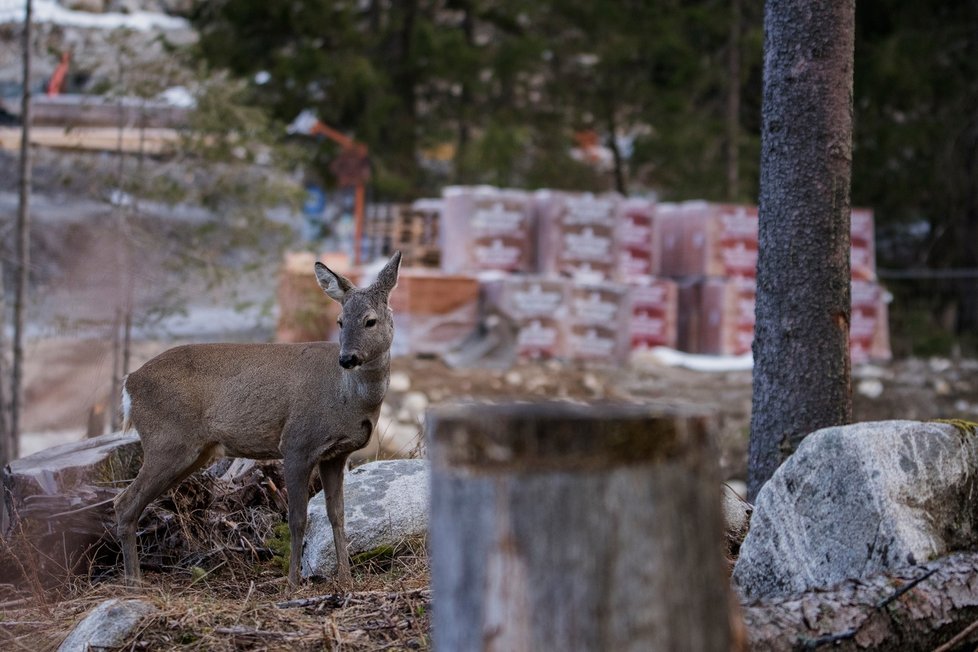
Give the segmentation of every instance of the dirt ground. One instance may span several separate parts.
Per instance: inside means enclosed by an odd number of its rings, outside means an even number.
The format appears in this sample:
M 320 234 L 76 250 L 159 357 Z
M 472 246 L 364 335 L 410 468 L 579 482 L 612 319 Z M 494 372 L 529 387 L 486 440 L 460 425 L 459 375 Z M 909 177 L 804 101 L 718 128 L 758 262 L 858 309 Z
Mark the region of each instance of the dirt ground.
M 392 373 L 399 377 L 388 393 L 388 401 L 399 406 L 408 393 L 423 394 L 429 407 L 452 401 L 540 401 L 544 400 L 632 402 L 694 405 L 708 408 L 716 414 L 721 468 L 726 479 L 745 479 L 752 376 L 749 372 L 700 372 L 660 365 L 644 357 L 624 366 L 562 362 L 520 362 L 508 370 L 452 369 L 436 359 L 404 357 L 393 360 Z M 23 445 L 24 453 L 83 436 L 93 404 L 116 405 L 110 398 L 112 355 L 111 341 L 62 338 L 32 340 L 27 347 L 25 431 L 29 433 Z M 854 419 L 858 421 L 895 419 L 978 418 L 978 360 L 934 359 L 908 359 L 854 368 Z M 175 342 L 135 341 L 132 360 L 133 368 Z

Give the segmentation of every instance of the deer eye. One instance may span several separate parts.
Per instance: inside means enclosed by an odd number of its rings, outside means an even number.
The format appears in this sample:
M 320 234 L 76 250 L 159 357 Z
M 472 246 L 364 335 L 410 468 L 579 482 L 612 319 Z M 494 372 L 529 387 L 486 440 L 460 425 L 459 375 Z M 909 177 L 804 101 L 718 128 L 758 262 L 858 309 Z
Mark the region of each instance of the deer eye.
M 365 323 L 365 326 L 369 328 L 375 326 L 377 322 L 377 320 L 373 318 L 370 318 L 372 319 L 368 319 Z

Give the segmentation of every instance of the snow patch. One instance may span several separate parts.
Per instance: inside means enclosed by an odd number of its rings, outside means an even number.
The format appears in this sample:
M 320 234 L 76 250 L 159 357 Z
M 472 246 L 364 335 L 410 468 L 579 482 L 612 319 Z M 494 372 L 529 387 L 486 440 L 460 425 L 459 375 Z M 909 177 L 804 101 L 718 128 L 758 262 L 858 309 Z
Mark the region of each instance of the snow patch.
M 129 29 L 139 31 L 168 30 L 190 30 L 190 25 L 187 20 L 159 13 L 140 11 L 126 14 L 110 12 L 101 14 L 67 9 L 52 0 L 33 0 L 33 22 L 38 23 L 48 23 L 66 27 L 97 29 Z M 0 24 L 9 23 L 22 23 L 25 16 L 26 0 L 0 0 Z
M 636 352 L 633 356 L 633 362 L 640 364 L 647 362 L 664 366 L 681 367 L 696 371 L 711 372 L 723 372 L 750 371 L 753 367 L 753 357 L 750 352 L 739 356 L 723 355 L 692 354 L 665 347 L 656 347 L 648 351 Z

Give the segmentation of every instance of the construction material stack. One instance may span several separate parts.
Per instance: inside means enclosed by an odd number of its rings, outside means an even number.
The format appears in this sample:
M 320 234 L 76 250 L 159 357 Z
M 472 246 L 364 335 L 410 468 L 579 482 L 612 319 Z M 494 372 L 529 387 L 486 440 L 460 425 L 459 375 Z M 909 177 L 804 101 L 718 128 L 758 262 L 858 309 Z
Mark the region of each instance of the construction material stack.
M 529 192 L 481 186 L 446 188 L 441 199 L 422 200 L 393 209 L 387 242 L 403 254 L 401 281 L 392 298 L 398 333 L 394 352 L 401 354 L 441 354 L 459 345 L 487 313 L 504 315 L 515 328 L 517 355 L 528 358 L 558 358 L 621 363 L 635 350 L 670 347 L 693 353 L 720 355 L 749 355 L 753 341 L 758 251 L 758 210 L 753 206 L 704 202 L 658 203 L 651 199 L 546 190 Z M 852 293 L 851 352 L 855 363 L 890 358 L 885 291 L 876 282 L 872 211 L 856 208 L 852 214 Z

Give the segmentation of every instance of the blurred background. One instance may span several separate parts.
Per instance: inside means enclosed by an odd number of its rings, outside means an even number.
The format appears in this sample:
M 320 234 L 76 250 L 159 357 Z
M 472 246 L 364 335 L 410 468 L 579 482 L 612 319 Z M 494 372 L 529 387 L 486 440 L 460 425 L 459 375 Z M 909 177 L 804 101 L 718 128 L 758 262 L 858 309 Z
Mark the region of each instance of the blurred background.
M 336 312 L 315 284 L 311 265 L 316 258 L 364 283 L 393 249 L 406 255 L 401 284 L 392 299 L 399 329 L 391 391 L 367 456 L 405 456 L 420 451 L 420 420 L 428 404 L 461 397 L 714 403 L 721 407 L 725 476 L 744 478 L 749 403 L 758 181 L 763 16 L 759 4 L 732 0 L 686 2 L 356 1 L 35 0 L 32 51 L 33 153 L 31 260 L 26 319 L 22 454 L 117 427 L 116 398 L 122 375 L 176 342 L 221 340 L 298 341 L 331 337 Z M 864 0 L 857 3 L 853 177 L 853 349 L 856 418 L 921 418 L 978 413 L 978 37 L 978 9 L 973 2 L 922 3 Z M 0 0 L 0 221 L 9 343 L 21 125 L 23 0 Z

